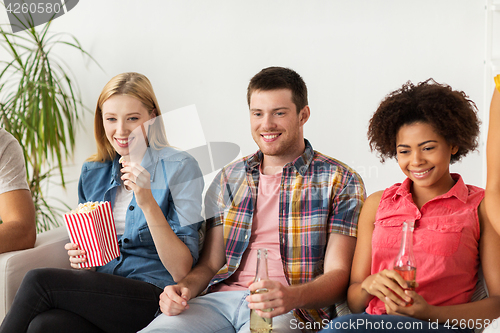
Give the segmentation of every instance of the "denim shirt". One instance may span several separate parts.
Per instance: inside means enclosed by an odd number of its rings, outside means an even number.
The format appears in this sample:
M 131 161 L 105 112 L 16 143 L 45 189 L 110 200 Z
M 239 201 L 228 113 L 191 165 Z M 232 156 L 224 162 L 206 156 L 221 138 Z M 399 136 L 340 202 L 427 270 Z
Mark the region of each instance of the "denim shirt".
M 141 164 L 151 175 L 151 192 L 175 234 L 184 242 L 191 252 L 194 265 L 198 259 L 198 244 L 199 238 L 198 231 L 203 220 L 201 216 L 202 194 L 204 185 L 203 176 L 197 162 L 191 155 L 167 146 L 161 150 L 147 149 Z M 175 284 L 172 277 L 161 262 L 146 220 L 142 211 L 137 205 L 136 199 L 134 194 L 126 213 L 125 228 L 123 235 L 117 237 L 121 253 L 120 257 L 98 268 L 97 271 L 121 276 L 147 282 L 161 288 L 171 284 Z M 99 162 L 85 162 L 82 168 L 78 187 L 80 203 L 91 201 L 109 201 L 113 208 L 117 189 L 122 184 L 119 160 L 118 154 L 113 161 Z

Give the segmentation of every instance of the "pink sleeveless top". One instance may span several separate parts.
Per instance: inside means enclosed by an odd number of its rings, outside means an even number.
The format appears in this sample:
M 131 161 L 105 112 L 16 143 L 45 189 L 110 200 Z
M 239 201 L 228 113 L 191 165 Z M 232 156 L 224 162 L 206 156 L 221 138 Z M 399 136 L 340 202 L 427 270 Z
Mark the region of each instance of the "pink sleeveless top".
M 372 237 L 372 257 L 371 274 L 376 273 L 385 269 L 393 269 L 393 262 L 399 250 L 403 221 L 414 223 L 413 241 L 415 258 L 417 263 L 416 280 L 419 284 L 416 290 L 429 304 L 439 306 L 462 304 L 469 302 L 476 286 L 479 263 L 479 244 L 480 230 L 477 209 L 484 196 L 484 190 L 470 185 L 465 185 L 460 175 L 451 174 L 456 183 L 450 191 L 427 202 L 419 210 L 414 203 L 410 192 L 411 180 L 407 179 L 401 184 L 396 184 L 384 191 L 376 215 L 375 225 Z M 384 303 L 375 297 L 370 302 L 365 312 L 371 314 L 386 314 Z

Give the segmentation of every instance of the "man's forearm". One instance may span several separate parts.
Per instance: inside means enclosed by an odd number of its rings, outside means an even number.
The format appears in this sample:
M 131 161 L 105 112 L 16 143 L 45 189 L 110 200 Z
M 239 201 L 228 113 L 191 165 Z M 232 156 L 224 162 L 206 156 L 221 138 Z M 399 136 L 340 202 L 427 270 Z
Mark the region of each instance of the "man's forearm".
M 198 262 L 194 268 L 190 271 L 186 277 L 178 283 L 188 288 L 191 293 L 191 297 L 195 297 L 205 290 L 211 280 L 224 265 L 226 261 L 222 225 L 221 225 L 208 229 L 207 232 L 205 242 L 202 253 Z
M 315 280 L 292 288 L 297 288 L 297 293 L 299 296 L 299 300 L 297 308 L 315 309 L 328 306 L 346 299 L 353 254 L 356 242 L 356 238 L 340 234 L 331 233 L 329 239 L 324 261 L 325 265 L 324 270 L 324 274 L 319 276 Z
M 193 268 L 184 279 L 179 282 L 179 285 L 182 285 L 188 288 L 191 292 L 191 297 L 193 298 L 197 296 L 203 292 L 208 286 L 211 280 L 217 272 L 210 268 L 204 265 L 198 265 Z
M 315 309 L 329 306 L 335 303 L 340 302 L 346 299 L 346 293 L 349 277 L 349 272 L 340 269 L 330 271 L 307 283 L 290 287 L 297 296 L 294 308 Z

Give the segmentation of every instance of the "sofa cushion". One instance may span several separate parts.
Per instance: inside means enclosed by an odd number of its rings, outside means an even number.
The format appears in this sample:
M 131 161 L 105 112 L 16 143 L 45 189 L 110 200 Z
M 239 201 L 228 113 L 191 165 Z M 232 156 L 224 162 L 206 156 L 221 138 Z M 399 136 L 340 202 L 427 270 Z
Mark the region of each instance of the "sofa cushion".
M 59 268 L 70 268 L 69 259 L 67 252 L 64 248 L 64 245 L 69 242 L 68 233 L 65 227 L 60 227 L 37 235 L 37 240 L 33 249 L 9 252 L 0 254 L 0 323 L 8 311 L 10 307 L 21 282 L 25 274 L 30 270 L 36 268 L 48 267 Z

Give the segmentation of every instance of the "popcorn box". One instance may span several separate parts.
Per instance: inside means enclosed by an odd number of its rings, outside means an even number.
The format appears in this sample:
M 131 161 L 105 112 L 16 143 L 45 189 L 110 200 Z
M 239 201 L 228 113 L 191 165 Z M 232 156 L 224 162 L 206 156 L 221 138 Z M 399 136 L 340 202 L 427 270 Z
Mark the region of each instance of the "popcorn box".
M 104 265 L 115 258 L 119 257 L 120 253 L 118 245 L 114 220 L 110 203 L 108 202 L 103 202 L 99 203 L 88 203 L 79 206 L 85 208 L 78 213 L 73 211 L 64 215 L 65 224 L 69 234 L 70 241 L 79 245 L 79 248 L 86 251 L 86 255 L 87 261 L 79 264 L 81 268 L 86 268 Z

